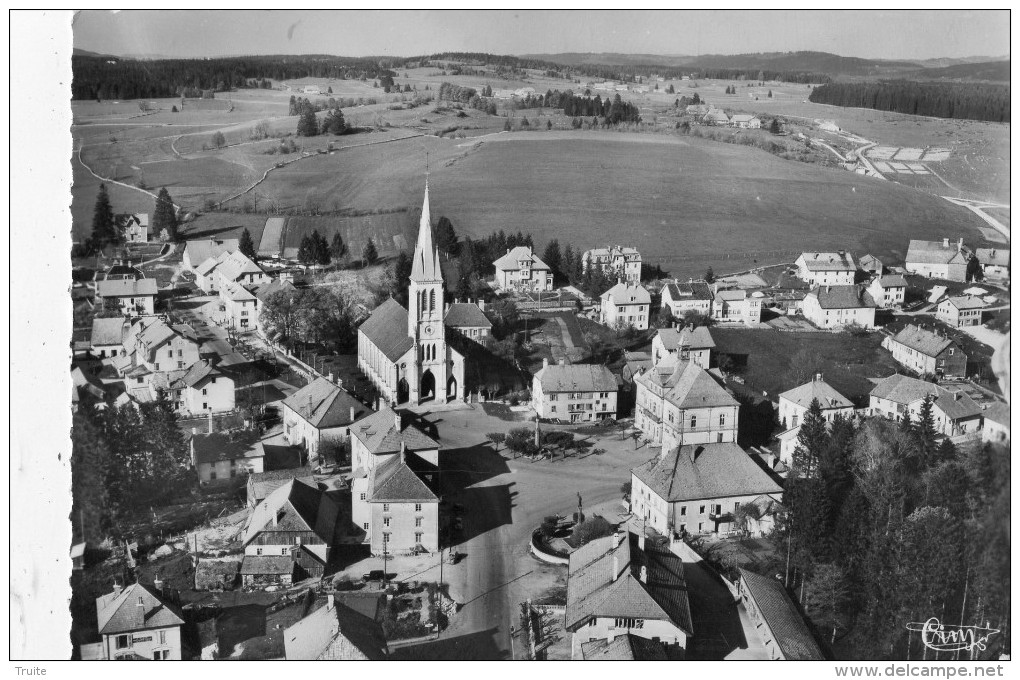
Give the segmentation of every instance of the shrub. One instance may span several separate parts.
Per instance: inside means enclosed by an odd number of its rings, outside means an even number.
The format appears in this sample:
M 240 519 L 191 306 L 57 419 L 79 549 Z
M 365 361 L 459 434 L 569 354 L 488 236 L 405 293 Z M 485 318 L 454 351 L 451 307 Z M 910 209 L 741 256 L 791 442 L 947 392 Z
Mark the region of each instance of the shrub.
M 575 525 L 571 535 L 572 543 L 577 547 L 584 545 L 598 538 L 609 536 L 613 534 L 615 530 L 612 524 L 607 520 L 600 516 L 593 516 L 592 518 L 584 520 Z

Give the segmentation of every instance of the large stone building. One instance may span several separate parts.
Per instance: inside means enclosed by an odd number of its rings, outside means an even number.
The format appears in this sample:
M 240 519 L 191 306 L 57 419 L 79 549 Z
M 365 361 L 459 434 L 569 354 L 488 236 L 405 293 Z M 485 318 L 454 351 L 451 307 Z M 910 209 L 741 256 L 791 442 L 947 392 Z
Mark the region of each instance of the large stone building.
M 891 352 L 893 357 L 899 364 L 921 376 L 928 375 L 939 377 L 958 376 L 966 376 L 967 356 L 954 340 L 928 329 L 913 325 L 908 325 L 894 336 L 883 338 L 882 346 Z
M 615 377 L 606 366 L 591 364 L 550 364 L 544 359 L 543 368 L 533 376 L 532 397 L 532 407 L 540 418 L 578 422 L 588 422 L 617 417 L 618 386 Z
M 836 252 L 806 252 L 801 254 L 795 262 L 798 272 L 798 277 L 812 285 L 853 285 L 857 267 L 852 256 L 844 251 Z
M 971 254 L 961 238 L 955 243 L 951 243 L 947 237 L 940 241 L 910 240 L 905 261 L 905 271 L 930 278 L 935 278 L 952 281 L 965 282 L 967 265 Z
M 582 265 L 584 272 L 591 266 L 597 267 L 613 277 L 621 277 L 626 283 L 637 286 L 641 280 L 641 267 L 642 259 L 640 254 L 635 248 L 616 245 L 610 246 L 597 248 L 586 251 L 582 257 Z
M 464 356 L 447 344 L 444 320 L 444 286 L 438 251 L 433 242 L 428 189 L 426 185 L 418 237 L 413 258 L 408 297 L 410 310 L 406 310 L 393 298 L 379 306 L 358 329 L 358 365 L 389 402 L 418 404 L 432 400 L 441 403 L 463 398 L 464 384 Z
M 625 283 L 620 281 L 601 296 L 600 321 L 611 328 L 630 327 L 636 330 L 646 330 L 649 326 L 649 313 L 651 301 L 650 295 L 646 289 L 638 284 Z
M 551 291 L 553 287 L 553 275 L 549 266 L 545 263 L 528 246 L 519 246 L 509 250 L 494 262 L 496 280 L 496 284 L 499 289 L 505 291 L 519 291 L 534 292 Z
M 817 286 L 805 298 L 803 304 L 804 317 L 819 327 L 825 329 L 837 329 L 852 325 L 856 325 L 866 329 L 875 329 L 875 314 L 877 306 L 870 294 L 862 285 L 841 285 L 829 286 Z

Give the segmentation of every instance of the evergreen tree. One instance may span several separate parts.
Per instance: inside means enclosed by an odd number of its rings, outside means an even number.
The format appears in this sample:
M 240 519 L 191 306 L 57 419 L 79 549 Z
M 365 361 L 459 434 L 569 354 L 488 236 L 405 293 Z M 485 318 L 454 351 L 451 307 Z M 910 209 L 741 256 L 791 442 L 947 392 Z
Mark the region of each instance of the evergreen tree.
M 315 260 L 317 264 L 324 265 L 328 265 L 331 260 L 331 252 L 330 247 L 324 236 L 314 229 L 312 236 L 314 247 Z
M 541 259 L 548 265 L 550 269 L 555 281 L 563 279 L 562 264 L 562 259 L 559 244 L 557 239 L 551 239 L 547 245 Z
M 105 183 L 100 185 L 94 209 L 92 228 L 92 238 L 100 248 L 104 244 L 117 241 L 118 236 L 111 205 Z
M 238 250 L 243 254 L 252 260 L 256 260 L 256 252 L 254 243 L 249 231 L 246 227 L 242 232 L 238 244 Z
M 704 280 L 708 283 L 712 283 L 715 281 L 715 277 L 714 272 L 711 266 L 705 271 Z
M 446 216 L 441 216 L 437 224 L 435 230 L 435 239 L 436 245 L 440 251 L 452 255 L 456 254 L 457 244 L 457 236 L 451 221 Z
M 376 247 L 372 238 L 369 238 L 364 247 L 362 253 L 362 259 L 367 264 L 374 264 L 378 258 L 378 253 Z
M 392 270 L 394 286 L 392 293 L 393 298 L 406 308 L 409 302 L 408 295 L 408 287 L 412 269 L 412 262 L 410 258 L 404 251 L 400 251 L 392 266 Z
M 165 230 L 168 236 L 168 241 L 177 241 L 178 218 L 173 201 L 165 186 L 159 191 L 156 199 L 153 220 L 153 227 L 156 234 L 161 235 Z
M 817 399 L 813 399 L 801 425 L 797 440 L 797 444 L 793 456 L 794 466 L 802 476 L 810 478 L 818 471 L 819 458 L 828 443 L 829 437 L 826 427 L 826 422 L 821 411 L 821 405 Z
M 916 443 L 921 460 L 922 469 L 927 469 L 934 461 L 937 446 L 936 441 L 937 432 L 935 428 L 933 409 L 934 397 L 929 393 L 922 401 L 914 431 Z
M 106 487 L 105 472 L 108 468 L 107 458 L 108 444 L 101 427 L 93 421 L 95 414 L 91 412 L 85 413 L 84 409 L 74 415 L 71 433 L 72 445 L 71 468 L 72 494 L 72 526 L 77 541 L 94 540 L 105 534 L 111 520 L 111 508 Z
M 323 120 L 321 130 L 323 134 L 343 135 L 347 130 L 347 125 L 340 107 L 335 107 L 327 113 Z
M 966 272 L 966 279 L 968 282 L 973 281 L 979 281 L 983 280 L 983 270 L 976 254 L 972 254 L 967 263 Z
M 306 106 L 302 108 L 298 122 L 296 132 L 297 136 L 315 136 L 319 133 L 319 129 L 314 110 L 311 106 Z
M 333 261 L 340 263 L 347 254 L 348 249 L 342 238 L 340 231 L 338 230 L 334 235 L 330 248 L 330 251 Z
M 301 238 L 298 254 L 298 259 L 302 264 L 307 265 L 313 264 L 316 259 L 314 251 L 314 246 L 310 235 L 306 234 Z
M 775 134 L 781 134 L 781 129 L 780 124 L 777 118 L 773 118 L 769 128 L 770 133 Z

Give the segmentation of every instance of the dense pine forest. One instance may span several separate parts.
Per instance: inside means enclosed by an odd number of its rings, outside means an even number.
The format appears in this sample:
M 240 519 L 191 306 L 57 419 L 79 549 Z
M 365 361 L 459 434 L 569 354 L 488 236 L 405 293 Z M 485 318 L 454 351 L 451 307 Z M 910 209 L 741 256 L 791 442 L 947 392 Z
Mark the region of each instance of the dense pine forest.
M 810 96 L 812 102 L 848 107 L 861 107 L 914 115 L 999 122 L 1010 122 L 1010 88 L 1007 84 L 919 82 L 898 80 L 876 82 L 837 82 L 825 84 L 815 88 Z

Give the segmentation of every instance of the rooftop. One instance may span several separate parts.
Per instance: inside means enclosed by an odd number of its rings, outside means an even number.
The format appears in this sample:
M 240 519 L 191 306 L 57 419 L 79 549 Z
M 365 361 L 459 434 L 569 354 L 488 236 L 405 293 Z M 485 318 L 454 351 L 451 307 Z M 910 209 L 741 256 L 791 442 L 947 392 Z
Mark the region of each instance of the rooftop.
M 537 270 L 549 270 L 549 266 L 536 256 L 528 246 L 517 246 L 495 261 L 494 265 L 497 270 L 516 270 L 520 269 L 520 262 L 524 260 L 530 260 L 530 269 Z
M 616 378 L 606 366 L 599 364 L 574 364 L 566 365 L 552 364 L 544 367 L 535 374 L 541 385 L 543 392 L 617 392 L 617 385 Z
M 654 367 L 636 378 L 636 380 L 667 389 L 664 397 L 681 409 L 715 406 L 733 406 L 738 404 L 735 398 L 730 394 L 705 370 L 691 361 L 681 361 L 671 354 L 664 358 Z
M 374 310 L 366 321 L 359 326 L 359 334 L 363 334 L 371 342 L 392 362 L 396 362 L 413 347 L 413 341 L 408 335 L 408 317 L 406 309 L 394 299 L 390 298 Z
M 905 260 L 908 265 L 913 263 L 920 264 L 966 264 L 970 251 L 962 244 L 962 238 L 956 242 L 946 239 L 939 241 L 913 240 L 909 244 Z
M 283 405 L 292 410 L 315 428 L 324 429 L 347 426 L 370 413 L 369 409 L 343 389 L 322 377 L 320 377 L 283 400 Z M 354 418 L 350 418 L 353 407 Z
M 743 583 L 749 595 L 774 636 L 775 642 L 787 660 L 824 660 L 824 656 L 781 583 L 775 579 L 766 577 L 742 568 L 738 568 Z
M 979 309 L 983 308 L 987 305 L 981 298 L 976 296 L 967 295 L 965 296 L 958 296 L 949 298 L 943 302 L 947 302 L 960 310 Z
M 330 497 L 307 483 L 295 479 L 289 481 L 275 490 L 255 507 L 244 529 L 243 536 L 243 544 L 247 545 L 261 532 L 267 530 L 278 532 L 298 532 L 311 531 L 328 544 L 331 544 L 339 509 Z
M 287 660 L 381 660 L 386 657 L 388 650 L 382 627 L 378 621 L 354 610 L 337 597 L 291 626 L 284 631 L 284 646 Z
M 703 326 L 699 326 L 692 329 L 688 327 L 679 330 L 672 328 L 663 328 L 658 331 L 658 335 L 667 350 L 673 351 L 682 346 L 686 346 L 694 350 L 715 348 L 716 346 L 708 328 Z
M 397 412 L 388 406 L 381 410 L 367 416 L 356 422 L 351 428 L 352 435 L 358 438 L 372 454 L 400 452 L 403 443 L 408 451 L 417 451 L 438 449 L 440 445 L 411 422 L 407 415 L 401 414 L 399 430 L 397 424 Z
M 196 267 L 204 262 L 211 257 L 215 258 L 223 252 L 233 252 L 237 250 L 239 245 L 239 239 L 203 239 L 201 240 L 192 240 L 187 242 L 185 248 L 185 252 L 192 266 Z
M 243 253 L 238 250 L 229 254 L 222 262 L 218 268 L 218 273 L 229 281 L 235 281 L 244 275 L 253 274 L 264 274 L 263 270 L 253 261 Z
M 935 384 L 905 375 L 896 374 L 879 382 L 871 391 L 871 396 L 891 401 L 898 404 L 909 405 L 930 395 L 934 397 L 934 407 L 940 410 L 951 420 L 973 417 L 982 413 L 981 407 L 963 390 L 952 391 Z
M 124 317 L 109 317 L 105 318 L 93 318 L 90 342 L 92 347 L 114 345 L 122 345 L 124 337 L 126 324 Z
M 182 615 L 176 607 L 166 602 L 153 590 L 139 583 L 135 583 L 127 587 L 96 599 L 96 603 L 99 635 L 107 635 L 183 625 L 184 621 Z
M 805 252 L 800 256 L 804 261 L 804 266 L 810 271 L 824 271 L 855 272 L 857 268 L 852 256 L 845 252 Z
M 631 285 L 627 283 L 619 282 L 611 288 L 600 297 L 604 300 L 608 300 L 617 305 L 634 304 L 650 304 L 651 300 L 649 292 L 642 285 Z
M 780 494 L 783 490 L 751 458 L 746 452 L 734 443 L 711 443 L 698 445 L 683 445 L 653 459 L 634 469 L 633 474 L 666 502 L 675 502 L 739 496 L 756 496 L 766 494 Z
M 929 357 L 936 357 L 949 347 L 956 347 L 953 340 L 927 329 L 914 325 L 908 325 L 891 338 L 892 343 L 893 341 Z
M 662 644 L 646 638 L 630 634 L 618 635 L 611 641 L 604 639 L 598 639 L 582 643 L 581 648 L 582 659 L 586 661 L 667 661 L 668 657 Z
M 901 275 L 893 274 L 891 275 L 884 275 L 877 278 L 878 285 L 883 288 L 905 287 L 908 285 L 906 279 Z
M 264 452 L 255 446 L 259 440 L 259 434 L 248 430 L 226 432 L 200 433 L 191 434 L 191 446 L 194 452 L 196 464 L 213 463 L 218 461 L 248 459 L 262 457 Z
M 669 296 L 675 301 L 687 299 L 695 299 L 708 301 L 713 299 L 713 293 L 710 285 L 706 282 L 689 282 L 685 283 L 677 282 L 665 284 L 663 292 L 664 296 L 668 291 Z
M 372 490 L 370 500 L 374 502 L 438 502 L 438 497 L 408 464 L 403 456 L 393 456 L 373 468 L 370 486 Z
M 461 327 L 478 327 L 491 328 L 492 324 L 477 305 L 473 303 L 452 303 L 446 313 L 444 319 L 444 324 L 448 327 L 456 328 Z
M 818 286 L 807 295 L 816 297 L 821 309 L 840 309 L 873 308 L 877 306 L 872 297 L 863 286 L 851 285 L 838 285 L 834 286 Z
M 985 265 L 999 266 L 1008 267 L 1010 263 L 1010 250 L 998 248 L 976 248 L 975 253 L 980 264 Z
M 805 408 L 809 408 L 813 400 L 817 399 L 823 411 L 829 409 L 853 408 L 853 403 L 825 382 L 820 375 L 816 375 L 814 379 L 809 382 L 787 391 L 779 395 L 780 399 L 784 399 Z
M 137 279 L 127 278 L 108 279 L 97 282 L 97 295 L 102 298 L 109 297 L 125 297 L 154 296 L 158 293 L 156 280 L 149 278 Z

